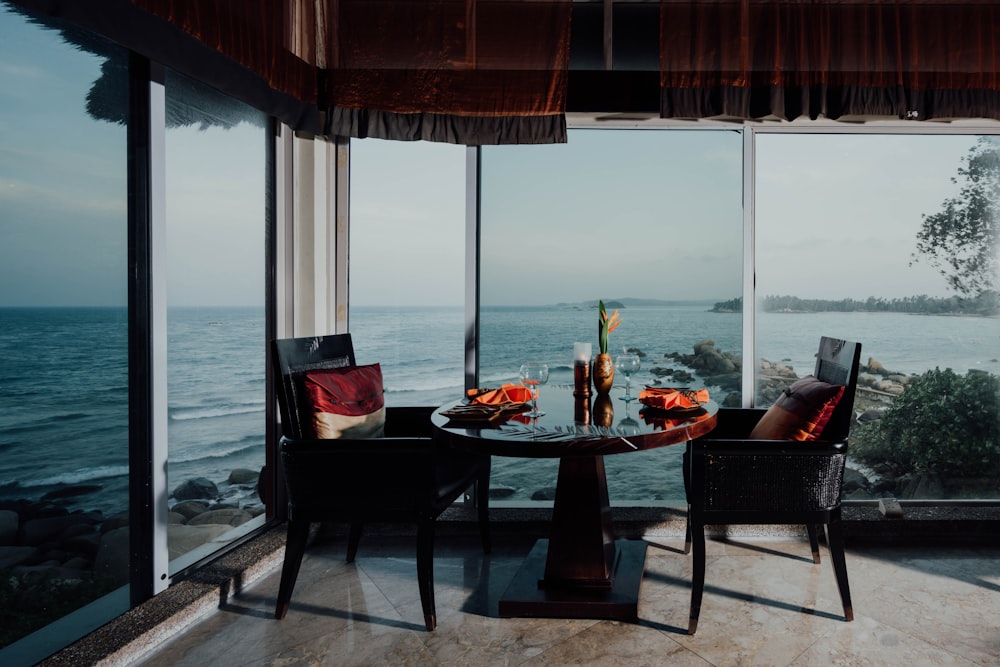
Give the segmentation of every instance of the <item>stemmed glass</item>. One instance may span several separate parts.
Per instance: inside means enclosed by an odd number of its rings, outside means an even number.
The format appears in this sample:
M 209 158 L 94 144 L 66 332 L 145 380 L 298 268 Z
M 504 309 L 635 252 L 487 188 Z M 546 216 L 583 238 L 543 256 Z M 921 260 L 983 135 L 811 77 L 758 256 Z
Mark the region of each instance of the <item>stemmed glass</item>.
M 638 398 L 631 395 L 630 390 L 631 375 L 639 370 L 641 363 L 639 356 L 633 353 L 624 353 L 616 357 L 615 364 L 616 371 L 622 373 L 626 379 L 626 387 L 625 394 L 619 399 L 629 402 Z
M 538 410 L 537 403 L 539 387 L 547 382 L 549 375 L 549 369 L 546 363 L 529 362 L 521 365 L 519 372 L 520 383 L 532 391 L 532 409 L 524 415 L 530 418 L 536 418 L 546 414 Z

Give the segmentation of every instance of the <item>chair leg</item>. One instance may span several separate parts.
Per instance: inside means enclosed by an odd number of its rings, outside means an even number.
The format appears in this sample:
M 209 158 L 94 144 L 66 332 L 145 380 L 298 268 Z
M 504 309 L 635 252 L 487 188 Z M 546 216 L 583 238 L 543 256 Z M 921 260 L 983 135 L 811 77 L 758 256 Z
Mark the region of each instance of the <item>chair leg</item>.
M 419 590 L 425 621 L 425 626 L 428 631 L 434 630 L 436 626 L 436 614 L 434 597 L 433 576 L 434 520 L 430 519 L 421 519 L 418 525 L 417 542 L 417 570 Z
M 280 620 L 286 615 L 297 578 L 308 538 L 310 523 L 306 521 L 288 521 L 285 551 L 275 612 L 275 617 Z
M 363 524 L 359 522 L 350 523 L 348 541 L 346 562 L 351 563 L 355 560 L 361 537 L 363 529 Z
M 702 524 L 692 525 L 689 518 L 688 525 L 688 535 L 693 538 L 693 557 L 692 564 L 691 601 L 688 634 L 693 636 L 697 629 L 704 589 L 706 550 L 704 528 Z
M 691 550 L 692 540 L 691 526 L 690 519 L 691 509 L 689 504 L 688 507 L 688 511 L 686 523 L 686 532 L 684 548 L 684 555 L 689 554 Z
M 476 485 L 478 521 L 480 529 L 483 553 L 491 553 L 491 539 L 489 521 L 489 476 L 485 475 L 477 481 Z
M 821 562 L 820 558 L 818 537 L 816 524 L 808 523 L 806 526 L 810 542 L 813 560 L 814 564 L 818 564 Z
M 853 608 L 850 594 L 843 540 L 843 536 L 839 520 L 826 525 L 828 544 L 840 594 L 844 610 L 845 620 L 849 622 L 854 620 Z

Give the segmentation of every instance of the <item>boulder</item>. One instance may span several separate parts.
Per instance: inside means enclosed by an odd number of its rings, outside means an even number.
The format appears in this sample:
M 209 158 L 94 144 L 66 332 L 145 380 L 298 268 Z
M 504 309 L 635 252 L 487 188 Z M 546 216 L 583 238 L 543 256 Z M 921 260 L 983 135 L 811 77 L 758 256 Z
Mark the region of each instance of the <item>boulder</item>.
M 108 517 L 102 524 L 100 532 L 105 533 L 118 528 L 127 527 L 130 519 L 128 511 L 124 511 Z
M 21 530 L 21 543 L 27 545 L 39 545 L 47 541 L 56 539 L 72 527 L 84 524 L 90 527 L 95 526 L 91 518 L 81 514 L 69 514 L 69 515 L 30 520 L 24 523 Z
M 866 367 L 869 372 L 882 375 L 886 373 L 885 367 L 877 360 L 873 357 L 869 357 L 868 363 Z
M 115 586 L 126 585 L 129 581 L 129 527 L 124 527 L 109 531 L 102 536 L 95 558 L 94 565 L 95 573 L 108 576 Z
M 250 513 L 238 508 L 231 508 L 227 509 L 221 509 L 211 510 L 198 515 L 189 520 L 187 526 L 200 526 L 214 524 L 226 525 L 235 527 L 243 524 L 252 519 L 253 517 Z
M 20 520 L 18 512 L 10 510 L 0 510 L 0 546 L 13 545 L 16 541 Z
M 199 526 L 179 525 L 167 525 L 169 558 L 173 560 L 192 551 L 198 547 L 213 541 L 232 529 L 227 525 L 212 524 Z
M 198 477 L 184 482 L 173 490 L 172 497 L 178 500 L 207 499 L 213 499 L 219 496 L 219 491 L 217 485 L 213 482 L 203 477 Z
M 259 471 L 247 469 L 235 469 L 231 471 L 227 482 L 232 485 L 256 485 L 259 475 Z
M 844 474 L 844 482 L 843 487 L 845 492 L 849 492 L 860 489 L 865 491 L 869 485 L 868 479 L 863 475 L 854 469 L 846 468 Z
M 172 512 L 177 513 L 183 516 L 188 520 L 210 509 L 207 503 L 199 501 L 185 501 L 176 504 L 171 510 Z
M 79 485 L 73 485 L 67 486 L 48 492 L 42 496 L 42 501 L 47 501 L 71 498 L 94 493 L 102 490 L 103 486 L 92 484 L 83 484 Z
M 38 554 L 38 549 L 30 546 L 0 546 L 0 570 L 14 567 L 37 558 Z
M 555 496 L 555 487 L 546 487 L 533 492 L 531 499 L 534 500 L 554 500 Z

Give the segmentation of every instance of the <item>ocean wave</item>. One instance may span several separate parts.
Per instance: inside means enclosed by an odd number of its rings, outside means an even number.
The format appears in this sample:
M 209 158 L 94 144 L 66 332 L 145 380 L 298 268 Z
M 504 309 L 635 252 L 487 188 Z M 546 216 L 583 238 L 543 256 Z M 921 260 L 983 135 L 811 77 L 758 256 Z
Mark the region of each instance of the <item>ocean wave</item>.
M 74 412 L 76 413 L 53 414 L 47 414 L 43 417 L 7 424 L 0 425 L 0 434 L 7 435 L 12 435 L 35 432 L 44 429 L 48 430 L 52 428 L 54 423 L 61 422 L 70 422 L 90 419 L 97 416 L 93 414 L 84 412 Z
M 216 443 L 211 452 L 206 454 L 204 450 L 188 455 L 175 455 L 171 457 L 170 463 L 175 464 L 225 459 L 233 456 L 250 452 L 263 452 L 263 436 L 249 436 L 237 442 L 231 443 L 224 443 L 228 446 L 220 448 L 223 443 Z
M 423 382 L 404 383 L 402 382 L 390 384 L 386 383 L 385 392 L 389 394 L 408 393 L 416 391 L 425 391 L 430 392 L 448 390 L 458 391 L 461 392 L 461 385 L 452 381 L 444 380 L 437 382 L 429 381 Z
M 258 404 L 230 406 L 224 406 L 205 408 L 178 408 L 172 410 L 169 419 L 176 421 L 180 421 L 213 418 L 244 414 L 248 414 L 264 412 L 265 408 L 264 403 L 262 402 Z
M 97 480 L 127 476 L 129 471 L 128 466 L 100 466 L 92 468 L 82 468 L 74 471 L 58 473 L 49 476 L 33 479 L 4 480 L 0 482 L 0 489 L 23 488 L 39 487 L 59 485 L 74 485 Z

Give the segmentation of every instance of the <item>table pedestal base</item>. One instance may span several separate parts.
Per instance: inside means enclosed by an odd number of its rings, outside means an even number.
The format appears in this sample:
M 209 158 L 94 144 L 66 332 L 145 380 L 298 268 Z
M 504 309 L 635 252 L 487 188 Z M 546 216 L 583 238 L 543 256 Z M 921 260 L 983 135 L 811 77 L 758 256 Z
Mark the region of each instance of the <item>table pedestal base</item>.
M 617 620 L 631 622 L 638 621 L 638 604 L 639 590 L 644 571 L 646 544 L 643 540 L 615 540 L 615 556 L 609 586 L 583 586 L 558 583 L 546 586 L 545 573 L 549 540 L 542 539 L 537 542 L 510 584 L 499 603 L 499 617 L 589 618 Z

